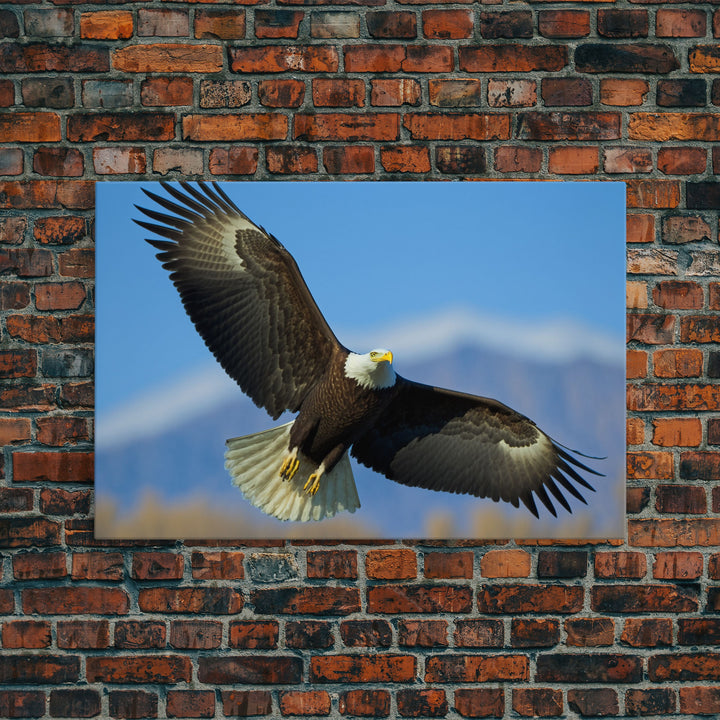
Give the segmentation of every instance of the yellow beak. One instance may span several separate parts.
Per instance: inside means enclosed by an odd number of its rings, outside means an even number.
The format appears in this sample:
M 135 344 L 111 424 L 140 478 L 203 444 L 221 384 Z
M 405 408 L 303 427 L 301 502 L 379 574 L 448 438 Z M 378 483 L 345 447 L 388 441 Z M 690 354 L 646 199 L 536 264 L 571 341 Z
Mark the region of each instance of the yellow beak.
M 383 355 L 371 358 L 376 362 L 385 361 L 392 363 L 393 359 L 393 357 L 392 352 L 388 351 L 383 354 Z

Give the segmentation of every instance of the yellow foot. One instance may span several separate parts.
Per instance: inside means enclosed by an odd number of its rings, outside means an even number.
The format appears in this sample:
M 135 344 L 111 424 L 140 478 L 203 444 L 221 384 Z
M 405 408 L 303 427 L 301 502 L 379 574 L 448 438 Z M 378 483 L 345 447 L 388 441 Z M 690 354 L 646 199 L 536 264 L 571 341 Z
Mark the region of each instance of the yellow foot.
M 303 488 L 308 494 L 312 495 L 316 494 L 320 487 L 320 477 L 319 473 L 312 473 Z
M 297 448 L 294 448 L 292 452 L 285 457 L 281 466 L 279 473 L 280 476 L 287 480 L 292 479 L 299 467 L 300 462 L 297 458 Z

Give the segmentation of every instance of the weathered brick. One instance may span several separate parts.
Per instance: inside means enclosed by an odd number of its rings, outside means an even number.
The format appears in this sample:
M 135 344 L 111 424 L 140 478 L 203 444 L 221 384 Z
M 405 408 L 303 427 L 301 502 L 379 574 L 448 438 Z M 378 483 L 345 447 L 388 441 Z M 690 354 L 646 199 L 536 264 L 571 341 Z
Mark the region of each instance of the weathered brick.
M 658 283 L 653 289 L 653 302 L 660 307 L 667 309 L 681 309 L 685 310 L 698 309 L 702 308 L 704 300 L 702 287 L 696 283 L 688 281 L 663 281 Z
M 258 164 L 258 149 L 253 147 L 244 147 L 240 147 L 222 148 L 216 147 L 211 150 L 209 160 L 209 169 L 211 174 L 216 175 L 251 175 L 256 172 Z
M 548 169 L 550 173 L 575 175 L 580 174 L 593 174 L 597 172 L 599 168 L 599 162 L 598 149 L 594 147 L 581 147 L 574 146 L 568 147 L 550 148 L 549 155 Z
M 4 717 L 40 717 L 45 713 L 46 701 L 46 695 L 44 691 L 26 690 L 0 690 L 0 715 Z
M 631 520 L 628 525 L 628 540 L 630 544 L 641 547 L 710 546 L 717 544 L 720 540 L 720 525 L 715 518 L 698 518 L 687 519 L 663 519 Z
M 481 12 L 478 16 L 480 34 L 486 39 L 513 38 L 531 38 L 533 33 L 533 20 L 531 11 Z
M 337 72 L 339 64 L 338 53 L 335 47 L 327 46 L 291 46 L 293 47 L 263 45 L 259 47 L 229 48 L 230 68 L 233 72 L 248 73 L 259 73 L 292 71 L 313 72 Z
M 660 8 L 656 15 L 656 37 L 703 37 L 706 33 L 706 14 L 704 10 L 680 10 L 665 8 Z
M 668 452 L 651 451 L 645 452 L 628 452 L 627 457 L 627 472 L 628 478 L 637 479 L 648 479 L 652 478 L 663 479 L 670 479 L 673 474 L 672 454 Z
M 520 585 L 503 584 L 478 586 L 478 610 L 483 613 L 517 614 L 522 613 L 570 613 L 577 612 L 582 607 L 583 595 L 583 588 L 576 586 L 539 585 L 530 584 Z
M 653 444 L 664 447 L 683 446 L 699 446 L 702 439 L 702 428 L 700 418 L 659 418 L 653 420 L 653 435 L 652 440 Z
M 365 82 L 361 79 L 315 78 L 312 82 L 312 94 L 314 107 L 363 107 L 365 103 Z
M 652 171 L 653 167 L 653 162 L 652 153 L 649 149 L 622 147 L 613 147 L 603 150 L 603 156 L 604 160 L 603 165 L 605 172 L 610 173 L 648 173 Z M 628 235 L 628 242 L 632 241 Z M 628 220 L 633 217 L 628 215 Z
M 140 8 L 138 12 L 137 33 L 138 37 L 189 37 L 189 13 L 185 10 L 166 8 Z
M 447 631 L 447 621 L 443 620 L 410 620 L 401 618 L 398 622 L 398 646 L 405 646 L 432 647 L 448 646 Z
M 546 78 L 542 80 L 541 91 L 543 101 L 546 106 L 587 106 L 592 104 L 592 84 L 585 78 Z
M 436 149 L 436 165 L 439 171 L 443 173 L 463 174 L 468 175 L 484 173 L 486 169 L 485 152 L 482 147 L 472 146 L 455 145 L 453 146 L 438 146 Z
M 394 146 L 392 147 L 381 147 L 380 152 L 380 158 L 383 168 L 388 172 L 394 173 L 411 172 L 417 173 L 420 172 L 424 173 L 429 172 L 431 168 L 430 164 L 429 149 L 426 147 L 404 146 Z
M 27 614 L 92 614 L 107 615 L 126 614 L 129 609 L 129 598 L 126 592 L 120 588 L 70 586 L 66 587 L 27 588 L 22 591 L 23 610 Z
M 520 113 L 518 117 L 518 128 L 517 137 L 526 140 L 559 140 L 594 141 L 620 138 L 620 115 L 616 113 L 592 112 L 532 112 Z
M 372 717 L 385 717 L 389 716 L 390 708 L 390 693 L 386 690 L 377 689 L 379 690 L 347 690 L 342 692 L 339 699 L 339 709 L 342 714 L 351 716 Z
M 579 46 L 575 52 L 575 67 L 578 72 L 597 73 L 655 73 L 664 74 L 678 69 L 680 65 L 671 46 L 660 44 L 607 44 L 587 43 Z
M 702 373 L 703 359 L 701 351 L 696 349 L 671 349 L 667 350 L 660 350 L 653 353 L 654 374 L 658 377 L 666 378 L 689 377 L 699 377 Z
M 209 73 L 218 72 L 223 69 L 223 54 L 220 45 L 204 44 L 174 43 L 129 45 L 112 50 L 112 63 L 114 70 L 137 73 L 150 72 L 184 72 Z
M 50 624 L 48 621 L 32 620 L 11 620 L 2 623 L 2 647 L 8 649 L 36 649 L 49 647 L 52 641 Z
M 133 32 L 133 17 L 131 12 L 122 10 L 109 10 L 105 11 L 82 12 L 80 18 L 80 36 L 87 39 L 100 40 L 108 40 L 129 39 Z
M 55 656 L 44 654 L 24 655 L 8 654 L 0 657 L 0 683 L 45 684 L 56 684 L 79 681 L 80 658 L 76 656 Z
M 297 38 L 299 32 L 300 24 L 304 16 L 303 11 L 284 10 L 274 10 L 256 9 L 254 19 L 255 36 L 259 38 Z
M 626 375 L 627 379 L 634 379 L 646 377 L 648 369 L 648 353 L 641 350 L 628 350 L 626 354 Z
M 644 554 L 639 552 L 606 551 L 596 553 L 594 560 L 595 577 L 601 579 L 626 578 L 639 579 L 645 576 L 647 569 L 646 558 Z
M 472 551 L 461 551 L 448 553 L 436 552 L 431 552 L 425 553 L 423 571 L 426 578 L 434 578 L 438 579 L 453 578 L 464 578 L 471 579 L 473 576 L 473 561 L 474 555 Z
M 2 148 L 0 151 L 0 175 L 6 175 L 10 176 L 22 174 L 24 165 L 23 151 L 19 148 Z M 3 103 L 3 86 L 0 80 L 0 106 L 6 107 L 13 102 L 8 98 L 8 103 Z
M 428 85 L 429 101 L 431 105 L 442 107 L 469 107 L 481 105 L 481 81 L 476 79 L 430 79 Z
M 198 660 L 198 678 L 201 682 L 213 684 L 295 684 L 301 681 L 302 673 L 302 658 L 276 655 L 270 656 L 253 655 L 223 656 L 201 656 Z
M 614 621 L 610 618 L 573 618 L 565 621 L 564 625 L 567 635 L 566 643 L 570 646 L 586 647 L 601 646 L 608 646 L 614 644 Z
M 422 18 L 423 35 L 429 39 L 451 39 L 468 38 L 472 36 L 473 28 L 473 13 L 468 10 L 454 10 L 439 9 L 435 10 L 423 10 Z
M 613 716 L 617 715 L 619 711 L 619 706 L 617 693 L 614 689 L 608 688 L 584 688 L 580 689 L 569 689 L 567 695 L 568 705 L 569 709 L 580 714 L 582 717 L 589 716 L 596 717 Z
M 73 554 L 71 575 L 74 580 L 103 580 L 107 581 L 122 580 L 124 576 L 124 564 L 122 554 L 109 552 L 85 552 Z
M 67 138 L 72 142 L 105 141 L 144 141 L 151 139 L 158 141 L 175 139 L 174 117 L 170 114 L 139 112 L 137 113 L 116 113 L 112 114 L 98 113 L 73 115 L 68 117 Z
M 537 660 L 536 680 L 540 682 L 585 683 L 639 683 L 642 678 L 642 659 L 632 655 L 604 653 L 581 654 L 577 653 L 557 653 L 540 655 Z
M 353 620 L 340 622 L 340 634 L 344 644 L 348 647 L 387 647 L 391 645 L 392 641 L 392 630 L 388 622 L 384 620 Z
M 574 577 L 584 577 L 587 573 L 587 553 L 582 551 L 568 551 L 562 552 L 541 550 L 538 555 L 538 565 L 537 570 L 538 578 L 555 577 L 569 578 Z
M 463 717 L 496 717 L 501 718 L 505 716 L 505 701 L 503 688 L 463 688 L 455 690 L 455 710 Z
M 537 717 L 555 717 L 563 714 L 563 695 L 562 690 L 539 688 L 517 688 L 512 690 L 512 700 L 513 708 L 520 716 Z
M 54 217 L 38 218 L 35 220 L 33 233 L 36 240 L 43 244 L 73 244 L 81 240 L 87 234 L 85 217 Z
M 404 717 L 446 717 L 448 710 L 448 704 L 444 689 L 437 689 L 429 688 L 427 689 L 406 689 L 398 690 L 396 697 L 399 714 Z
M 642 105 L 650 88 L 649 84 L 646 80 L 638 79 L 627 79 L 603 78 L 600 82 L 600 97 L 602 104 L 613 106 L 621 106 L 625 107 Z
M 177 620 L 171 622 L 169 644 L 173 647 L 179 649 L 201 649 L 205 650 L 219 648 L 222 642 L 223 630 L 222 624 L 218 621 L 194 620 Z
M 701 79 L 666 79 L 658 82 L 657 91 L 657 105 L 664 107 L 702 107 L 707 103 L 706 97 L 707 93 L 705 81 Z
M 670 688 L 652 688 L 650 689 L 627 689 L 625 696 L 626 713 L 635 716 L 639 715 L 662 714 L 673 713 L 676 703 L 675 690 Z
M 106 72 L 110 70 L 109 57 L 107 48 L 83 44 L 35 43 L 0 43 L 0 72 L 15 73 L 38 72 Z
M 516 648 L 549 647 L 556 645 L 559 641 L 560 635 L 559 622 L 554 619 L 547 620 L 543 619 L 523 619 L 513 618 L 511 622 L 511 646 Z
M 456 619 L 455 626 L 454 640 L 457 647 L 503 647 L 504 631 L 502 621 L 498 620 L 482 619 Z
M 251 99 L 251 84 L 247 81 L 202 80 L 200 84 L 200 106 L 204 108 L 239 107 L 249 103 Z M 295 81 L 261 81 L 260 88 L 264 87 L 264 83 L 297 82 Z M 298 81 L 301 91 L 304 91 L 304 84 Z M 262 92 L 260 99 L 264 100 Z M 269 105 L 266 101 L 262 104 Z
M 169 690 L 167 696 L 167 700 L 166 709 L 168 717 L 175 717 L 210 718 L 215 717 L 215 693 L 211 690 Z
M 439 613 L 443 612 L 458 613 L 466 613 L 472 610 L 472 592 L 470 588 L 461 586 L 419 585 L 384 585 L 369 588 L 367 592 L 367 609 L 369 613 Z
M 415 38 L 417 35 L 417 23 L 415 13 L 404 11 L 371 11 L 365 15 L 368 31 L 371 37 L 383 39 L 404 38 Z
M 264 114 L 260 113 L 248 113 L 240 115 L 201 115 L 193 114 L 184 116 L 182 122 L 183 137 L 188 140 L 209 141 L 242 141 L 265 140 L 283 140 L 287 137 L 288 119 L 284 115 L 273 113 Z
M 359 174 L 372 173 L 374 169 L 374 153 L 373 148 L 366 146 L 325 146 L 323 150 L 323 164 L 327 172 L 331 174 Z
M 57 624 L 57 643 L 59 648 L 68 649 L 100 649 L 109 647 L 110 641 L 109 624 L 107 620 L 81 620 L 65 621 L 59 620 Z
M 389 79 L 373 78 L 371 81 L 371 104 L 374 106 L 397 107 L 401 106 L 405 104 L 411 105 L 415 105 L 419 104 L 421 96 L 421 90 L 419 81 L 415 79 Z
M 279 706 L 282 715 L 317 716 L 329 715 L 331 708 L 331 699 L 328 692 L 319 690 L 308 690 L 306 691 L 280 691 L 279 696 Z
M 417 577 L 417 565 L 415 552 L 407 547 L 402 549 L 378 549 L 369 551 L 366 558 L 366 570 L 368 577 L 375 579 L 408 579 Z
M 404 116 L 403 123 L 404 127 L 408 129 L 413 139 L 426 140 L 478 140 L 509 139 L 510 134 L 509 119 L 507 115 L 493 114 L 482 114 L 408 113 Z
M 0 219 L 0 242 L 7 244 L 20 245 L 23 241 L 28 225 L 28 221 L 26 217 L 13 217 L 9 216 Z
M 716 115 L 705 113 L 653 113 L 638 112 L 630 114 L 628 121 L 628 138 L 638 140 L 652 140 L 657 143 L 669 140 L 703 140 L 710 141 L 718 136 L 720 129 L 720 118 Z
M 294 145 L 285 147 L 276 146 L 267 148 L 266 153 L 266 160 L 268 171 L 274 174 L 304 174 L 317 172 L 318 168 L 318 160 L 315 148 L 301 147 Z
M 529 553 L 524 550 L 518 549 L 499 549 L 497 550 L 491 550 L 484 554 L 480 562 L 481 573 L 483 577 L 525 577 L 529 576 L 531 567 L 531 557 Z
M 261 589 L 252 591 L 251 600 L 257 613 L 264 614 L 299 614 L 322 615 L 344 615 L 359 611 L 360 607 L 359 591 L 355 588 L 331 587 L 282 587 L 284 588 Z
M 290 621 L 285 624 L 285 643 L 288 648 L 315 648 L 315 649 L 332 647 L 334 643 L 334 636 L 329 622 L 321 621 L 309 621 Z
M 598 32 L 601 36 L 611 38 L 630 38 L 647 37 L 649 29 L 648 14 L 646 10 L 598 9 L 597 22 Z
M 587 37 L 590 33 L 590 13 L 585 10 L 541 10 L 538 14 L 538 28 L 541 35 L 553 39 Z
M 324 113 L 315 115 L 297 114 L 294 119 L 293 138 L 297 140 L 320 141 L 326 140 L 357 141 L 397 140 L 399 136 L 399 117 L 395 114 L 385 113 L 344 114 L 340 113 Z
M 496 682 L 529 679 L 529 658 L 524 655 L 466 655 L 457 654 L 453 655 L 428 656 L 425 665 L 426 669 L 425 682 L 451 683 L 476 682 Z
M 241 579 L 245 576 L 243 567 L 244 553 L 237 551 L 194 551 L 191 556 L 192 575 L 194 579 L 208 580 L 212 579 L 219 580 L 228 580 Z
M 231 10 L 196 9 L 194 21 L 194 37 L 200 39 L 208 39 L 231 40 L 244 38 L 246 30 L 245 12 L 236 7 Z
M 686 184 L 687 202 L 688 209 L 716 209 L 720 208 L 720 182 L 690 182 Z
M 704 73 L 716 73 L 720 67 L 720 51 L 715 43 L 710 45 L 698 45 L 691 49 L 689 53 L 689 68 L 691 72 Z
M 131 620 L 116 622 L 114 632 L 114 646 L 118 648 L 129 649 L 152 648 L 164 648 L 166 643 L 166 631 L 164 623 L 154 621 L 148 622 Z
M 708 713 L 716 714 L 720 713 L 720 689 L 716 687 L 680 687 L 679 692 L 679 708 L 681 713 L 700 715 Z
M 239 691 L 228 691 L 222 690 L 220 694 L 223 702 L 223 711 L 226 716 L 246 716 L 267 715 L 271 712 L 272 704 L 272 697 L 270 692 L 261 690 Z
M 633 647 L 649 647 L 668 646 L 672 645 L 673 629 L 671 620 L 659 618 L 630 618 L 625 621 L 621 638 L 622 642 Z
M 544 71 L 556 72 L 564 68 L 568 64 L 567 49 L 563 46 L 530 46 L 517 44 L 487 45 L 481 46 L 460 46 L 459 51 L 459 66 L 461 70 L 469 72 L 521 72 Z
M 277 643 L 279 631 L 279 627 L 277 622 L 268 622 L 239 621 L 230 623 L 229 634 L 229 646 L 251 649 L 267 649 L 277 647 Z
M 505 173 L 523 172 L 524 173 L 535 173 L 539 172 L 542 165 L 542 150 L 538 148 L 531 148 L 520 146 L 504 146 L 495 149 L 495 169 L 500 172 Z
M 140 718 L 154 718 L 158 716 L 158 698 L 157 694 L 153 692 L 126 690 L 112 690 L 108 692 L 108 699 L 110 715 L 114 718 L 130 718 L 140 720 Z
M 677 580 L 690 580 L 699 578 L 703 570 L 703 556 L 698 552 L 660 552 L 655 554 L 655 562 L 653 566 L 653 577 L 660 579 Z
M 126 108 L 133 106 L 133 91 L 132 82 L 125 80 L 101 80 L 91 79 L 82 81 L 82 98 L 83 106 L 89 108 Z
M 681 645 L 716 645 L 720 644 L 720 624 L 717 618 L 683 618 L 678 620 L 678 643 Z
M 138 596 L 138 602 L 140 609 L 144 612 L 179 613 L 230 614 L 234 614 L 242 610 L 243 600 L 242 595 L 229 587 L 214 587 L 163 588 L 141 589 Z
M 141 684 L 156 683 L 166 683 L 171 684 L 191 681 L 192 671 L 192 665 L 189 657 L 173 655 L 137 655 L 121 655 L 105 656 L 95 655 L 87 657 L 86 662 L 87 679 L 89 683 L 137 683 Z
M 526 107 L 535 105 L 537 101 L 536 81 L 532 80 L 494 80 L 490 79 L 487 86 L 488 104 L 492 107 Z

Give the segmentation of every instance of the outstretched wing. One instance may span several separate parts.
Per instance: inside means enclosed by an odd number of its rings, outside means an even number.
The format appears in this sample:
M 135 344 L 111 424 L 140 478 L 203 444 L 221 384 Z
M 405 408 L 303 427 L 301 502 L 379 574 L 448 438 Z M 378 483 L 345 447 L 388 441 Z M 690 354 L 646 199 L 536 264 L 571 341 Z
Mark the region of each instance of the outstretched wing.
M 179 292 L 186 311 L 208 347 L 224 369 L 256 403 L 276 418 L 285 410 L 296 411 L 309 390 L 323 374 L 333 353 L 341 347 L 315 303 L 292 256 L 273 236 L 249 220 L 217 185 L 198 184 L 198 189 L 182 181 L 184 192 L 166 183 L 161 184 L 174 200 L 143 191 L 166 212 L 135 206 L 154 222 L 134 220 L 138 224 L 166 240 L 146 240 L 161 252 L 157 255 Z
M 521 501 L 537 518 L 538 514 L 533 492 L 552 514 L 557 515 L 550 494 L 570 513 L 571 509 L 564 492 L 586 502 L 574 483 L 592 491 L 592 486 L 582 478 L 576 469 L 600 475 L 571 456 L 569 452 L 555 443 L 530 420 L 497 401 L 428 386 L 398 378 L 399 386 L 398 394 L 376 424 L 352 446 L 352 454 L 361 462 L 401 484 L 435 490 L 466 494 L 506 501 L 517 507 Z

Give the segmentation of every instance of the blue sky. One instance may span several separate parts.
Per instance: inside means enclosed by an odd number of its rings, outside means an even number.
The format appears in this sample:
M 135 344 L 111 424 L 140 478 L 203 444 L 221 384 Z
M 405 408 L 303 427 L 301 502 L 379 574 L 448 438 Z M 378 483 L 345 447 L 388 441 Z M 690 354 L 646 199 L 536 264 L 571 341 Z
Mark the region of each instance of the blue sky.
M 452 308 L 476 309 L 484 314 L 535 321 L 558 318 L 571 319 L 624 340 L 625 234 L 625 184 L 602 182 L 268 182 L 227 183 L 224 189 L 250 218 L 274 234 L 292 252 L 320 308 L 342 342 L 344 333 L 360 332 Z M 97 408 L 99 415 L 165 380 L 207 362 L 210 356 L 182 308 L 177 293 L 144 238 L 149 234 L 131 221 L 141 215 L 132 205 L 154 205 L 141 191 L 142 186 L 164 195 L 158 183 L 97 183 Z

